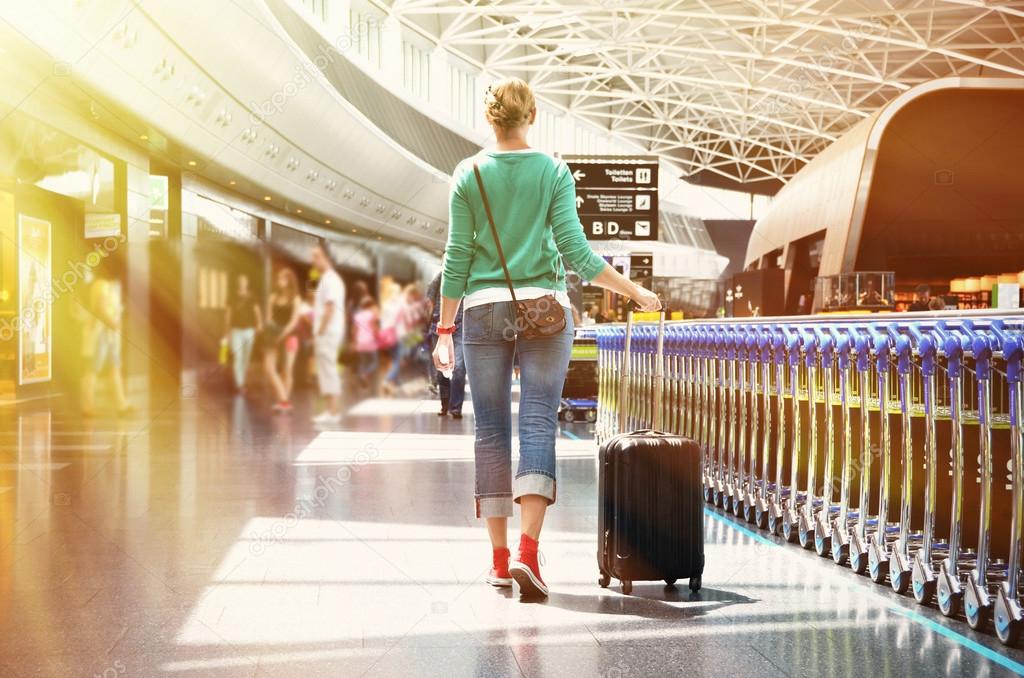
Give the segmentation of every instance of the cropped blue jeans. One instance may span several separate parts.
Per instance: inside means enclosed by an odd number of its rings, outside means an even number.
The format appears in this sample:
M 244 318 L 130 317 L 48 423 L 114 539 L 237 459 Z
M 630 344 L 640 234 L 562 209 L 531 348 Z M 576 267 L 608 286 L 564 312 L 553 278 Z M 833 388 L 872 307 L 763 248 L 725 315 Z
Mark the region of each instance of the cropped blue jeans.
M 512 516 L 513 506 L 523 495 L 540 495 L 553 504 L 556 498 L 555 445 L 559 404 L 570 357 L 574 332 L 571 312 L 566 308 L 566 328 L 558 334 L 546 338 L 525 340 L 518 337 L 514 308 L 512 302 L 498 302 L 469 308 L 464 312 L 463 345 L 475 419 L 475 487 L 476 515 L 480 518 Z M 512 383 L 513 361 L 517 355 L 520 368 L 519 433 L 519 465 L 513 480 L 511 465 L 512 441 Z

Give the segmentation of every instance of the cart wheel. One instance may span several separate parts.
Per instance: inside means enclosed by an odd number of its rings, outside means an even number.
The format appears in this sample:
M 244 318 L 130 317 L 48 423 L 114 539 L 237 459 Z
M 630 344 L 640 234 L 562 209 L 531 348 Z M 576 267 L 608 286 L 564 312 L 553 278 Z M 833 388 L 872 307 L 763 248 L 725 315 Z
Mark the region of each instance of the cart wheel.
M 563 414 L 563 420 L 567 423 L 573 423 L 575 420 L 575 416 L 572 410 L 566 409 Z
M 759 509 L 755 509 L 755 518 L 754 523 L 758 528 L 762 529 L 766 529 L 768 526 L 768 512 L 764 510 Z
M 782 535 L 787 542 L 792 543 L 797 543 L 799 540 L 799 535 L 798 526 L 790 522 L 788 519 L 784 519 L 781 527 Z
M 588 410 L 585 416 L 585 420 L 589 423 L 594 423 L 597 418 L 597 414 L 596 410 Z
M 933 580 L 931 581 L 919 580 L 916 576 L 912 578 L 912 589 L 914 597 L 918 604 L 925 605 L 929 605 L 934 597 L 937 583 Z
M 911 579 L 911 571 L 901 571 L 894 574 L 895 573 L 890 572 L 890 583 L 893 590 L 897 593 L 901 595 L 905 594 L 910 587 Z
M 960 611 L 962 596 L 952 593 L 941 579 L 937 587 L 937 593 L 938 605 L 941 613 L 947 617 L 955 617 Z
M 1010 619 L 1002 620 L 998 614 L 995 620 L 996 634 L 1001 643 L 1008 646 L 1016 645 L 1020 639 L 1021 625 L 1019 621 Z
M 602 572 L 598 579 L 598 583 L 601 588 L 606 588 L 609 586 L 611 579 L 610 575 Z
M 622 580 L 621 585 L 621 590 L 624 595 L 630 595 L 632 591 L 632 582 L 628 580 Z
M 832 557 L 834 562 L 839 565 L 842 566 L 846 565 L 849 557 L 849 545 L 833 541 L 832 544 Z
M 689 587 L 691 591 L 695 593 L 699 591 L 701 587 L 702 583 L 701 576 L 698 576 L 689 578 Z
M 666 579 L 664 580 L 667 586 L 673 586 L 676 584 L 677 580 L 676 578 L 672 578 L 670 579 Z
M 975 606 L 968 602 L 965 606 L 965 614 L 968 624 L 972 630 L 978 631 L 983 629 L 991 616 L 991 608 L 985 607 Z

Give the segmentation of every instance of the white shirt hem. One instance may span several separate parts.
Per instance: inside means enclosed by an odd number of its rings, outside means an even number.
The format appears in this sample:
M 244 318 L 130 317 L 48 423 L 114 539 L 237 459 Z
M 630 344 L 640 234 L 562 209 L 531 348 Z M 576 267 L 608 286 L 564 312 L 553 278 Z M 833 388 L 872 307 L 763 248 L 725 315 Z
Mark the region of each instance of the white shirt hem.
M 512 295 L 507 287 L 496 287 L 482 289 L 465 296 L 463 300 L 463 310 L 478 306 L 491 303 L 512 301 Z M 566 292 L 539 287 L 522 287 L 515 290 L 517 299 L 522 300 L 540 298 L 547 295 L 554 295 L 559 304 L 565 307 L 570 307 L 571 303 Z

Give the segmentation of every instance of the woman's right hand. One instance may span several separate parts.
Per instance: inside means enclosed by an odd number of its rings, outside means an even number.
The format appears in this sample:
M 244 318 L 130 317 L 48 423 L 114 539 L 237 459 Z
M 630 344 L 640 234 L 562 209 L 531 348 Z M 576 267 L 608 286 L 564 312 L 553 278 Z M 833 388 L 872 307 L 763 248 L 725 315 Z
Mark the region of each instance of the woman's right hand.
M 432 355 L 435 367 L 440 371 L 446 371 L 453 370 L 455 361 L 454 354 L 454 344 L 452 335 L 448 334 L 439 334 L 435 348 Z
M 645 288 L 638 284 L 635 284 L 635 290 L 630 296 L 632 300 L 636 303 L 640 310 L 646 312 L 661 310 L 662 306 L 660 299 L 655 293 Z

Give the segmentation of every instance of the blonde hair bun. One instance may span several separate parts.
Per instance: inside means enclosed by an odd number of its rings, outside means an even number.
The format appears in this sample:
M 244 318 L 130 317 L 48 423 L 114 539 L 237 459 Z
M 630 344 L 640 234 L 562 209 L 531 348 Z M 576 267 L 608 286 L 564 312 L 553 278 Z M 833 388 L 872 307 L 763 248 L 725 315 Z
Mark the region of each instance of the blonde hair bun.
M 531 111 L 535 108 L 535 98 L 531 88 L 526 82 L 518 78 L 507 78 L 497 82 L 489 87 L 485 95 L 485 114 L 488 122 L 495 126 L 505 129 L 515 128 L 529 123 Z

